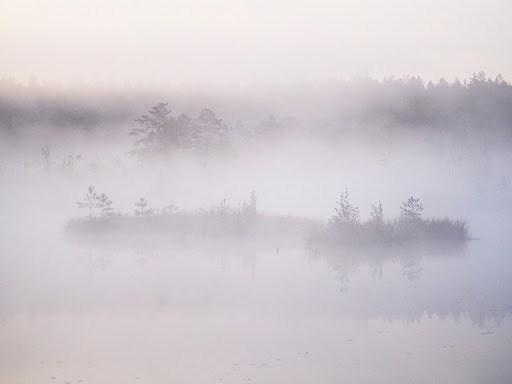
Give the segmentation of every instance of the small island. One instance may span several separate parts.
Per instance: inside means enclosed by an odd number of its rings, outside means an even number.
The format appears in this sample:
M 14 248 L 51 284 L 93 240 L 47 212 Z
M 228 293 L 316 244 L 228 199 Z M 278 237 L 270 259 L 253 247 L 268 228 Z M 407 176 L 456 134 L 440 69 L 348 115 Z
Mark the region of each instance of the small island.
M 195 211 L 181 211 L 174 203 L 158 209 L 150 207 L 148 201 L 142 197 L 135 202 L 135 210 L 131 213 L 114 212 L 111 201 L 104 193 L 98 194 L 91 185 L 82 201 L 77 202 L 77 207 L 88 210 L 88 216 L 70 220 L 66 227 L 67 233 L 74 235 L 85 235 L 106 236 L 119 235 L 142 236 L 159 235 L 175 241 L 200 238 L 280 240 L 286 239 L 302 245 L 305 239 L 308 247 L 314 249 L 325 247 L 352 246 L 360 247 L 403 246 L 416 245 L 429 242 L 462 243 L 471 239 L 468 225 L 462 220 L 431 218 L 422 218 L 423 207 L 417 198 L 411 197 L 401 204 L 401 216 L 391 220 L 384 219 L 382 203 L 372 206 L 370 218 L 366 221 L 360 221 L 359 209 L 350 203 L 348 191 L 343 192 L 334 210 L 334 214 L 325 225 L 312 219 L 289 216 L 268 215 L 257 211 L 256 191 L 252 191 L 248 200 L 244 200 L 233 206 L 225 200 L 208 208 Z
M 77 207 L 88 210 L 87 216 L 70 220 L 66 226 L 66 232 L 72 236 L 115 237 L 126 235 L 133 237 L 158 237 L 162 240 L 172 241 L 203 240 L 207 239 L 228 240 L 252 240 L 265 241 L 274 244 L 279 244 L 284 241 L 301 242 L 319 223 L 313 219 L 287 216 L 263 214 L 257 210 L 257 199 L 254 189 L 247 200 L 240 201 L 237 205 L 232 205 L 225 199 L 207 209 L 201 209 L 194 211 L 188 211 L 180 210 L 176 205 L 171 204 L 161 208 L 151 208 L 147 200 L 143 196 L 134 203 L 135 208 L 132 213 L 115 212 L 112 206 L 112 202 L 104 193 L 98 194 L 91 185 L 82 201 L 77 202 Z
M 469 228 L 465 221 L 446 218 L 422 218 L 423 207 L 418 198 L 411 197 L 400 205 L 401 215 L 397 218 L 389 220 L 384 219 L 382 202 L 372 206 L 370 217 L 367 221 L 360 221 L 359 208 L 350 203 L 348 190 L 344 191 L 341 195 L 336 207 L 335 212 L 326 225 L 312 231 L 308 237 L 308 243 L 310 247 L 327 246 L 361 246 L 365 247 L 384 246 L 408 246 L 431 242 L 444 242 L 461 243 L 471 239 Z

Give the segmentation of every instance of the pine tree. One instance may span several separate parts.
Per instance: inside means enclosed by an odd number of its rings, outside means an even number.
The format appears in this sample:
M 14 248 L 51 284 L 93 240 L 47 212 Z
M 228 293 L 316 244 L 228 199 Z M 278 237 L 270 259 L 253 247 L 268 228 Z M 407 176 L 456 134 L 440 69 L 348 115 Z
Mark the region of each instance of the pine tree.
M 96 206 L 101 209 L 101 215 L 104 216 L 112 216 L 113 214 L 112 202 L 105 194 L 105 193 L 100 194 L 102 195 L 97 196 L 97 201 Z
M 194 149 L 195 149 L 203 153 L 208 153 L 219 149 L 227 138 L 227 127 L 222 123 L 222 119 L 216 117 L 215 113 L 209 109 L 202 109 L 198 117 L 193 123 L 194 127 L 193 131 Z
M 97 202 L 98 196 L 95 191 L 93 186 L 90 186 L 86 195 L 82 201 L 81 202 L 77 202 L 78 208 L 88 208 L 89 210 L 89 216 L 91 219 L 92 215 L 93 209 L 97 207 Z
M 167 103 L 160 103 L 136 120 L 140 127 L 131 130 L 129 134 L 140 138 L 135 142 L 134 149 L 130 152 L 141 155 L 148 155 L 153 154 L 166 155 L 181 148 L 184 140 L 184 135 L 187 134 L 186 130 L 189 119 L 183 115 L 176 119 L 172 114 L 171 110 L 167 108 Z
M 135 203 L 135 206 L 139 208 L 135 210 L 135 215 L 144 217 L 153 214 L 154 209 L 147 209 L 145 208 L 149 205 L 146 199 L 142 197 Z

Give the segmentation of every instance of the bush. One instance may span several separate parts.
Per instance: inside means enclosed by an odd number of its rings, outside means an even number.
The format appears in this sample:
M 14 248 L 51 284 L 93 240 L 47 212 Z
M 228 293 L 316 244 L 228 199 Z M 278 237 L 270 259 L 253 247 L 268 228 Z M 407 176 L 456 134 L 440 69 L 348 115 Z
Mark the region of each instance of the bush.
M 329 221 L 325 227 L 317 228 L 310 232 L 307 240 L 310 245 L 324 244 L 339 245 L 362 245 L 366 246 L 412 244 L 430 241 L 464 241 L 470 239 L 469 227 L 464 221 L 458 220 L 432 218 L 424 220 L 421 216 L 423 207 L 417 198 L 411 197 L 401 205 L 401 217 L 392 221 L 385 221 L 382 206 L 381 202 L 376 206 L 372 206 L 370 220 L 363 222 L 359 222 L 359 210 L 348 201 L 349 191 L 345 190 L 335 209 L 336 214 Z
M 113 217 L 111 202 L 105 194 L 98 195 L 91 186 L 83 202 L 78 203 L 78 207 L 89 208 L 90 212 L 89 217 L 70 221 L 67 226 L 68 232 L 81 233 L 87 232 L 96 233 L 107 233 L 113 231 L 125 231 L 137 233 L 152 232 L 159 233 L 163 232 L 180 234 L 221 235 L 245 235 L 255 228 L 258 217 L 256 205 L 257 201 L 255 190 L 251 192 L 249 200 L 240 202 L 237 208 L 232 207 L 225 198 L 218 204 L 214 204 L 207 210 L 202 209 L 197 212 L 178 212 L 178 208 L 173 204 L 158 210 L 148 207 L 148 201 L 141 197 L 135 203 L 136 208 L 132 215 L 118 215 Z M 103 211 L 101 217 L 93 217 L 92 212 L 93 208 L 99 208 Z
M 340 194 L 340 201 L 337 202 L 337 207 L 333 208 L 336 214 L 331 217 L 330 222 L 331 226 L 339 226 L 354 225 L 359 222 L 359 209 L 350 203 L 348 199 L 349 195 L 348 190 L 346 190 Z

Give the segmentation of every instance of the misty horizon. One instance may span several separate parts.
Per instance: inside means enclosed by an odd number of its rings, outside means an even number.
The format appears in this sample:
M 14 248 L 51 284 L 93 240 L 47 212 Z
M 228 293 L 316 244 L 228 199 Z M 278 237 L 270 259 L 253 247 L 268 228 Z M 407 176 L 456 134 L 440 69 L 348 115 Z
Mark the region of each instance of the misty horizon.
M 512 237 L 512 47 L 511 1 L 410 2 L 279 0 L 271 2 L 240 1 L 128 1 L 0 0 L 0 335 L 0 382 L 25 384 L 277 383 L 512 383 Z
M 484 70 L 495 76 L 500 72 L 509 79 L 512 56 L 508 48 L 512 31 L 506 16 L 511 10 L 509 2 L 495 1 L 485 4 L 461 2 L 432 2 L 414 5 L 395 1 L 382 4 L 371 0 L 355 3 L 325 1 L 318 4 L 310 1 L 261 3 L 249 2 L 242 4 L 231 1 L 215 5 L 203 0 L 187 2 L 132 2 L 128 5 L 115 1 L 104 3 L 96 1 L 72 4 L 58 0 L 52 0 L 43 4 L 28 0 L 13 3 L 3 2 L 0 14 L 0 46 L 4 54 L 0 74 L 28 80 L 32 75 L 44 80 L 66 82 L 78 79 L 121 84 L 132 81 L 152 86 L 164 83 L 193 85 L 210 84 L 217 86 L 231 84 L 318 81 L 364 74 L 380 78 L 394 73 L 398 76 L 421 75 L 428 81 L 445 77 L 450 79 L 470 77 L 476 68 Z

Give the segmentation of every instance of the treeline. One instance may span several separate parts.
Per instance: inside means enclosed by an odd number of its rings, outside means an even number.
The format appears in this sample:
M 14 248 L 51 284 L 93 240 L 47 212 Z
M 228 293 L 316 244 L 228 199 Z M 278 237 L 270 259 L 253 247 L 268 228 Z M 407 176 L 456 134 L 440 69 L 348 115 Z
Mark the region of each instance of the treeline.
M 193 147 L 208 151 L 211 146 L 228 147 L 227 143 L 237 144 L 241 141 L 257 138 L 276 140 L 295 134 L 341 139 L 346 139 L 349 134 L 363 137 L 377 133 L 403 135 L 418 133 L 478 141 L 489 145 L 512 142 L 512 85 L 499 75 L 492 79 L 480 72 L 465 80 L 425 82 L 419 77 L 388 77 L 382 80 L 366 78 L 349 81 L 337 81 L 319 86 L 306 86 L 287 91 L 269 89 L 267 97 L 261 95 L 252 99 L 250 94 L 245 95 L 243 101 L 232 95 L 209 99 L 210 109 L 197 108 L 197 116 L 170 112 L 186 104 L 178 94 L 173 96 L 171 105 L 155 104 L 155 99 L 165 101 L 165 97 L 146 94 L 103 94 L 99 91 L 80 94 L 61 92 L 51 92 L 43 86 L 20 85 L 11 80 L 0 81 L 0 131 L 15 131 L 23 127 L 38 126 L 50 126 L 54 128 L 76 128 L 90 130 L 109 123 L 130 125 L 150 103 L 156 105 L 147 115 L 150 120 L 152 112 L 160 113 L 165 106 L 164 117 L 172 121 L 173 128 L 160 140 L 165 143 L 173 142 L 172 146 L 185 150 Z M 202 100 L 200 96 L 188 95 L 189 105 L 197 105 Z M 260 114 L 259 122 L 248 116 L 249 110 Z M 278 117 L 281 109 L 294 117 Z M 215 115 L 219 107 L 223 116 Z M 278 95 L 283 101 L 276 101 Z M 267 113 L 276 112 L 276 116 Z
M 499 75 L 493 79 L 487 77 L 483 71 L 463 81 L 456 79 L 450 83 L 443 78 L 435 84 L 431 82 L 425 83 L 420 77 L 386 78 L 382 82 L 370 80 L 363 81 L 363 88 L 367 89 L 366 95 L 358 99 L 356 94 L 351 96 L 360 104 L 344 111 L 344 119 L 356 121 L 363 127 L 367 125 L 381 125 L 396 133 L 404 133 L 404 130 L 423 131 L 433 134 L 451 135 L 455 137 L 499 142 L 501 141 L 512 142 L 512 84 L 506 81 Z M 352 93 L 358 93 L 355 88 Z
M 203 109 L 195 119 L 183 114 L 175 117 L 165 103 L 160 103 L 136 120 L 140 127 L 131 129 L 130 134 L 137 137 L 131 153 L 144 156 L 151 155 L 168 155 L 177 151 L 220 152 L 229 150 L 231 144 L 228 127 L 209 109 Z
M 31 129 L 43 127 L 48 130 L 53 130 L 57 133 L 67 133 L 71 130 L 91 131 L 103 124 L 116 123 L 126 123 L 131 117 L 134 106 L 139 102 L 140 97 L 136 95 L 121 95 L 117 93 L 91 89 L 66 89 L 50 83 L 42 84 L 33 80 L 26 84 L 22 84 L 11 78 L 2 78 L 0 82 L 0 133 L 7 134 L 13 136 L 22 134 L 26 132 L 30 133 Z

